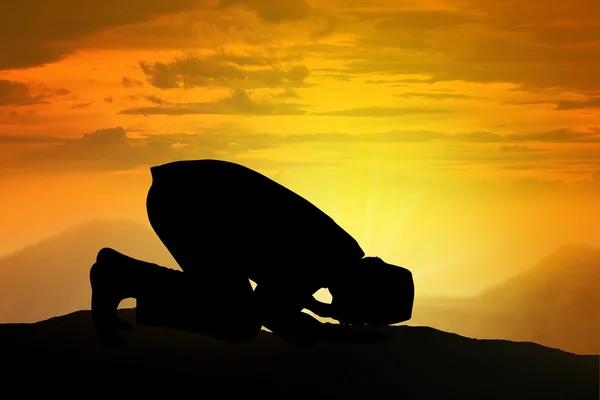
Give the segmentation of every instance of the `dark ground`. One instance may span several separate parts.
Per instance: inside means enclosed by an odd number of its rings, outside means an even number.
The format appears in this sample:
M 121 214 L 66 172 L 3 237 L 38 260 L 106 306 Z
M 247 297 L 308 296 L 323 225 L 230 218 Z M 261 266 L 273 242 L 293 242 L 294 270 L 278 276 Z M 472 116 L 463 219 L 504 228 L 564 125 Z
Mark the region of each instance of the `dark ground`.
M 500 398 L 523 399 L 599 399 L 600 355 L 581 356 L 535 344 L 493 340 L 476 340 L 426 327 L 397 326 L 380 329 L 393 337 L 387 342 L 375 344 L 322 344 L 311 350 L 293 347 L 272 334 L 263 331 L 254 341 L 242 344 L 227 344 L 194 333 L 139 326 L 124 334 L 129 344 L 123 348 L 106 348 L 94 333 L 89 310 L 75 313 L 32 324 L 0 324 L 0 356 L 4 367 L 1 375 L 2 387 L 19 390 L 23 394 L 35 393 L 86 396 L 110 392 L 111 397 L 122 398 L 130 394 L 142 395 L 163 393 L 166 389 L 171 394 L 210 394 L 222 396 L 248 393 L 269 395 L 284 399 L 297 398 L 430 398 L 483 399 Z M 133 310 L 121 310 L 126 319 L 133 320 Z

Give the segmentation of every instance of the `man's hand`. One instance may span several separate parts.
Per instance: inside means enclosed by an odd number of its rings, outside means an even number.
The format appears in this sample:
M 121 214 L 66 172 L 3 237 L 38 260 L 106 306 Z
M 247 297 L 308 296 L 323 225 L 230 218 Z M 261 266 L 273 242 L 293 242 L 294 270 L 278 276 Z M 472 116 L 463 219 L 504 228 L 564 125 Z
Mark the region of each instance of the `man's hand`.
M 323 325 L 322 334 L 320 338 L 323 342 L 332 343 L 375 343 L 385 341 L 389 339 L 389 335 L 369 329 L 361 328 L 351 328 L 336 324 L 325 323 Z
M 305 303 L 304 302 L 304 307 L 318 316 L 324 318 L 333 318 L 333 308 L 330 304 L 321 302 L 316 299 L 311 295 Z

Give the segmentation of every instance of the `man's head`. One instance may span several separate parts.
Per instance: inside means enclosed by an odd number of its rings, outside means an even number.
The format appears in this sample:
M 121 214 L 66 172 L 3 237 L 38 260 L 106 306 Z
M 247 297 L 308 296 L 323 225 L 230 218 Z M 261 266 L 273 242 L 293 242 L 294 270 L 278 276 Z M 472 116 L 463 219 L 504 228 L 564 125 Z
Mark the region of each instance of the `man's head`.
M 357 263 L 349 268 L 346 275 L 329 288 L 332 298 L 332 307 L 336 318 L 342 323 L 352 325 L 368 325 L 372 326 L 387 325 L 405 321 L 411 318 L 414 299 L 414 284 L 411 272 L 404 268 L 389 264 L 376 257 L 365 257 Z

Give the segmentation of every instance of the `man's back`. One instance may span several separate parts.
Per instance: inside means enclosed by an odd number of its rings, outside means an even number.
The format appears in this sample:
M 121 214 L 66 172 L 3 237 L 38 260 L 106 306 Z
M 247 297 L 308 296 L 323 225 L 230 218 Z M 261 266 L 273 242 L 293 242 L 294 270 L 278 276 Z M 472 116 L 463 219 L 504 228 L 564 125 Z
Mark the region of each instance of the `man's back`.
M 206 260 L 215 260 L 259 283 L 272 280 L 302 280 L 315 287 L 323 287 L 330 278 L 343 271 L 345 263 L 362 259 L 364 253 L 356 241 L 328 216 L 307 200 L 267 177 L 242 165 L 218 160 L 190 160 L 174 162 L 151 168 L 153 184 L 173 189 L 168 196 L 177 196 L 178 212 L 191 223 L 199 226 L 193 230 L 198 250 Z

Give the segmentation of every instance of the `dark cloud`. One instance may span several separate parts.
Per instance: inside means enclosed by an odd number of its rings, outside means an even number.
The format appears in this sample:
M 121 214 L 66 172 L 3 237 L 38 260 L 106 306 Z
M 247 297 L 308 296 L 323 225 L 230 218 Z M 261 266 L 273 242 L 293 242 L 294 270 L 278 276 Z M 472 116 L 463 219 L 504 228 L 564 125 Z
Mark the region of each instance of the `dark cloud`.
M 499 169 L 508 170 L 528 171 L 531 170 L 549 170 L 554 169 L 554 167 L 550 165 L 540 165 L 540 163 L 534 163 L 530 164 L 510 164 L 502 165 L 498 166 Z
M 355 134 L 333 133 L 305 134 L 293 134 L 285 136 L 282 140 L 289 143 L 301 143 L 305 142 L 326 143 L 356 143 L 369 142 L 374 143 L 378 142 L 383 143 L 391 143 L 395 142 L 400 143 L 407 143 L 412 142 L 419 143 L 428 142 L 436 140 L 447 140 L 449 135 L 439 132 L 420 130 L 414 131 L 392 131 L 374 134 Z
M 123 77 L 121 80 L 121 84 L 126 87 L 132 87 L 139 86 L 143 86 L 143 83 L 140 81 L 127 77 Z
M 597 129 L 591 128 L 587 131 L 580 131 L 564 128 L 545 132 L 538 132 L 518 134 L 502 134 L 487 132 L 477 132 L 462 134 L 457 134 L 456 137 L 463 141 L 485 143 L 511 143 L 528 142 L 551 143 L 600 143 L 600 135 Z
M 511 186 L 515 189 L 520 193 L 534 193 L 538 195 L 542 193 L 546 193 L 548 194 L 555 193 L 560 190 L 564 190 L 564 183 L 559 180 L 546 180 L 534 178 L 521 178 L 513 182 L 511 182 Z
M 34 95 L 31 92 L 30 88 L 27 84 L 20 82 L 0 79 L 0 106 L 8 106 L 6 105 L 18 106 L 47 103 L 48 95 L 43 93 Z
M 317 73 L 319 77 L 326 77 L 337 80 L 342 81 L 352 81 L 357 75 L 345 74 L 340 72 L 339 69 L 333 68 L 318 68 L 316 69 L 312 69 L 310 72 Z
M 299 99 L 302 97 L 296 92 L 293 89 L 287 88 L 282 92 L 276 93 L 271 95 L 275 98 L 286 99 L 294 98 Z
M 305 0 L 288 0 L 284 1 L 262 0 L 221 0 L 220 5 L 223 7 L 230 7 L 239 6 L 254 11 L 263 21 L 271 23 L 277 23 L 302 19 L 308 17 L 311 13 L 311 8 Z
M 160 159 L 160 156 L 145 148 L 139 148 L 128 138 L 123 128 L 117 127 L 97 131 L 85 134 L 79 139 L 63 139 L 61 144 L 40 150 L 30 152 L 21 157 L 21 161 L 33 167 L 36 166 L 43 169 L 97 169 L 101 170 L 130 169 L 145 163 Z M 163 151 L 168 151 L 168 148 L 162 148 Z
M 600 108 L 600 96 L 596 97 L 592 97 L 586 100 L 582 101 L 577 101 L 567 100 L 557 101 L 555 109 L 558 110 L 569 110 L 589 108 Z
M 71 106 L 72 109 L 81 109 L 90 107 L 93 102 L 89 101 L 87 102 L 83 102 L 77 103 Z
M 393 142 L 408 142 L 421 143 L 433 141 L 442 141 L 452 143 L 479 143 L 483 144 L 504 143 L 573 143 L 600 143 L 600 128 L 591 128 L 587 131 L 577 131 L 569 129 L 561 129 L 545 132 L 537 132 L 525 134 L 504 134 L 488 132 L 447 133 L 423 130 L 408 131 L 394 130 L 376 134 L 349 134 L 335 133 L 291 135 L 285 137 L 285 141 L 300 142 L 309 141 L 320 142 Z M 521 145 L 516 146 L 506 146 L 501 149 L 505 152 L 516 152 L 535 151 Z
M 600 129 L 593 127 L 586 131 L 577 131 L 573 129 L 563 128 L 541 133 L 520 134 L 506 135 L 507 139 L 513 138 L 522 141 L 534 141 L 552 143 L 600 143 Z
M 112 96 L 107 96 L 109 97 L 105 97 L 104 100 L 103 98 L 104 102 L 111 103 L 113 102 L 113 100 Z
M 504 0 L 459 0 L 458 5 L 468 8 L 474 12 L 486 13 L 488 23 L 507 30 L 520 31 L 536 31 L 544 29 L 555 28 L 559 30 L 571 27 L 594 25 L 598 23 L 598 15 L 600 15 L 600 4 L 595 0 L 576 0 L 569 2 L 565 2 L 558 0 L 552 0 L 541 3 L 535 0 L 508 1 Z
M 447 142 L 446 151 L 423 157 L 423 161 L 442 166 L 443 163 L 460 168 L 475 164 L 491 164 L 507 169 L 548 169 L 570 171 L 598 171 L 600 167 L 600 150 L 596 148 L 571 149 L 554 146 L 550 148 L 533 148 L 525 143 L 600 143 L 600 129 L 578 132 L 568 131 L 563 129 L 526 135 L 505 135 L 483 132 L 453 134 L 431 131 L 392 131 L 376 134 L 351 134 L 333 133 L 284 135 L 261 133 L 247 133 L 234 128 L 218 129 L 196 134 L 175 133 L 151 135 L 133 138 L 128 137 L 125 129 L 118 127 L 95 131 L 74 139 L 42 136 L 0 136 L 0 143 L 26 144 L 48 144 L 49 146 L 25 154 L 18 160 L 29 168 L 37 168 L 41 170 L 60 169 L 75 169 L 123 170 L 145 165 L 152 165 L 176 160 L 209 157 L 223 158 L 255 150 L 268 149 L 301 143 L 336 143 L 340 145 L 367 143 L 426 143 L 432 141 Z M 501 148 L 478 145 L 495 143 L 502 144 Z
M 131 138 L 127 136 L 127 131 L 121 127 L 100 130 L 83 135 L 83 137 L 74 139 L 39 137 L 0 137 L 0 142 L 21 143 L 59 143 L 55 145 L 39 150 L 29 152 L 20 158 L 21 162 L 31 168 L 36 168 L 45 170 L 60 169 L 80 170 L 84 169 L 103 170 L 125 170 L 147 165 L 154 165 L 182 159 L 203 158 L 229 156 L 248 151 L 274 147 L 271 141 L 272 137 L 268 135 L 254 135 L 216 131 L 199 134 L 187 134 L 179 133 L 147 136 L 143 138 Z
M 351 11 L 347 13 L 361 21 L 372 21 L 373 27 L 367 35 L 363 35 L 356 40 L 358 45 L 406 49 L 433 49 L 431 38 L 438 34 L 459 29 L 465 29 L 466 25 L 481 22 L 485 20 L 483 16 L 463 11 L 415 9 L 396 10 L 392 9 L 368 10 L 361 10 Z
M 429 114 L 448 113 L 452 112 L 448 110 L 416 107 L 378 107 L 373 107 L 354 108 L 343 110 L 324 112 L 314 114 L 314 115 L 327 116 L 365 117 L 397 117 L 420 114 Z
M 451 10 L 406 8 L 408 9 L 394 9 L 388 6 L 379 9 L 362 7 L 346 11 L 346 15 L 351 16 L 361 21 L 372 21 L 375 29 L 388 32 L 397 31 L 412 31 L 423 32 L 452 29 L 468 24 L 485 21 L 487 19 L 480 14 L 470 12 Z
M 588 44 L 596 42 L 600 42 L 600 21 L 592 22 L 588 25 L 586 25 L 573 21 L 568 24 L 555 24 L 547 25 L 541 24 L 535 29 L 534 38 L 537 41 L 543 43 L 558 44 Z
M 370 80 L 366 80 L 365 83 L 370 84 L 387 84 L 402 83 L 406 84 L 406 83 L 410 84 L 417 83 L 435 83 L 436 81 L 432 79 L 420 79 L 409 78 L 405 79 L 392 79 Z M 401 86 L 407 86 L 405 85 L 398 85 Z
M 498 102 L 505 105 L 524 105 L 543 104 L 548 104 L 553 102 L 546 100 L 502 100 Z
M 158 114 L 169 115 L 212 114 L 225 114 L 232 115 L 236 114 L 247 115 L 302 115 L 306 113 L 303 109 L 304 105 L 288 103 L 278 103 L 253 100 L 246 91 L 237 89 L 233 91 L 230 97 L 226 97 L 214 102 L 194 103 L 170 103 L 159 106 L 151 107 L 140 107 L 122 110 L 118 114 L 149 115 L 154 115 Z M 162 101 L 160 98 L 153 98 L 153 102 Z
M 186 10 L 197 4 L 198 0 L 147 1 L 139 0 L 118 1 L 114 0 L 91 0 L 87 1 L 65 0 L 50 1 L 32 0 L 22 0 L 18 1 L 2 1 L 0 5 L 0 70 L 32 67 L 58 61 L 75 51 L 74 42 L 85 37 L 112 27 L 148 20 L 161 15 Z
M 328 74 L 322 75 L 339 81 L 343 81 L 348 82 L 352 81 L 355 77 L 356 76 L 348 74 L 344 74 L 337 72 L 339 73 L 332 74 Z
M 472 99 L 475 97 L 463 94 L 447 93 L 438 93 L 416 92 L 407 92 L 403 93 L 394 94 L 395 97 L 406 98 L 410 98 L 419 97 L 429 99 L 439 100 L 450 99 Z
M 503 152 L 515 152 L 522 153 L 539 151 L 541 150 L 521 145 L 505 145 L 500 147 L 500 151 Z
M 599 2 L 578 0 L 574 4 L 556 1 L 542 2 L 537 0 L 507 1 L 485 0 L 460 0 L 453 10 L 392 10 L 389 4 L 340 11 L 344 22 L 337 27 L 338 31 L 354 35 L 353 46 L 344 44 L 312 48 L 307 51 L 329 59 L 336 59 L 347 63 L 338 72 L 342 74 L 376 74 L 385 75 L 417 74 L 430 76 L 432 82 L 447 81 L 464 81 L 482 83 L 511 83 L 521 85 L 523 90 L 536 91 L 552 88 L 573 91 L 600 90 L 600 75 L 595 72 L 600 61 L 599 19 Z M 383 77 L 378 81 L 392 81 Z
M 261 134 L 257 133 L 247 134 L 227 128 L 221 131 L 210 131 L 210 135 L 200 134 L 177 134 L 179 139 L 185 138 L 185 143 L 195 143 L 196 139 L 223 135 L 225 141 L 235 138 L 232 142 L 236 142 L 241 145 L 247 140 L 254 144 L 259 143 L 263 145 L 268 143 L 269 147 L 275 147 L 283 144 L 306 143 L 423 143 L 434 141 L 445 142 L 449 144 L 497 144 L 501 145 L 496 152 L 504 153 L 533 153 L 546 151 L 540 148 L 530 147 L 530 144 L 589 144 L 600 143 L 600 128 L 592 127 L 587 130 L 581 131 L 566 129 L 560 129 L 544 132 L 535 132 L 524 134 L 503 134 L 492 132 L 486 132 L 446 133 L 437 131 L 419 130 L 393 130 L 385 132 L 370 134 L 325 133 L 299 134 Z M 79 141 L 90 146 L 119 141 L 124 142 L 125 132 L 140 132 L 134 129 L 111 128 L 87 134 L 80 139 L 68 139 L 44 136 L 18 136 L 0 135 L 0 143 L 51 143 L 62 142 L 66 144 Z M 173 136 L 166 134 L 151 136 L 158 140 Z M 590 154 L 596 154 L 597 150 L 592 149 Z M 588 150 L 581 150 L 582 154 Z M 132 141 L 135 139 L 126 139 Z
M 431 81 L 463 81 L 481 83 L 511 83 L 521 85 L 521 90 L 536 91 L 541 89 L 554 88 L 573 91 L 600 90 L 600 75 L 595 73 L 596 67 L 600 61 L 600 43 L 582 48 L 539 45 L 505 34 L 482 34 L 467 38 L 456 37 L 456 43 L 449 43 L 441 39 L 435 47 L 429 51 L 424 51 L 417 55 L 406 54 L 406 52 L 387 48 L 357 47 L 354 58 L 345 62 L 345 66 L 340 68 L 340 73 L 395 75 L 420 73 L 431 76 Z M 338 58 L 333 51 L 329 56 L 323 57 Z
M 145 96 L 145 99 L 154 104 L 161 105 L 165 105 L 170 104 L 169 102 L 165 100 L 158 96 L 152 95 L 147 95 L 149 96 Z
M 0 135 L 0 144 L 36 144 L 59 143 L 63 143 L 64 139 L 62 138 L 42 135 Z
M 213 86 L 234 88 L 239 89 L 288 87 L 289 88 L 306 86 L 304 82 L 309 75 L 309 69 L 303 65 L 295 65 L 286 67 L 279 65 L 273 65 L 274 61 L 263 58 L 246 56 L 242 57 L 236 57 L 229 55 L 217 54 L 212 56 L 201 57 L 192 55 L 177 58 L 169 63 L 159 62 L 150 63 L 140 62 L 142 70 L 150 84 L 161 89 L 187 88 Z M 244 66 L 260 66 L 269 65 L 265 68 L 253 69 L 243 68 L 240 64 Z

